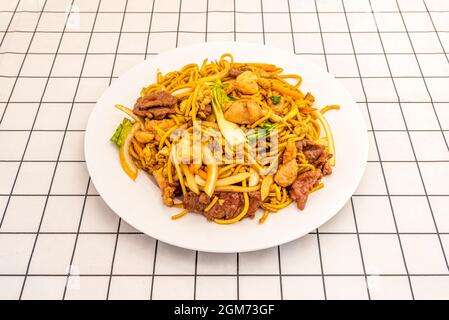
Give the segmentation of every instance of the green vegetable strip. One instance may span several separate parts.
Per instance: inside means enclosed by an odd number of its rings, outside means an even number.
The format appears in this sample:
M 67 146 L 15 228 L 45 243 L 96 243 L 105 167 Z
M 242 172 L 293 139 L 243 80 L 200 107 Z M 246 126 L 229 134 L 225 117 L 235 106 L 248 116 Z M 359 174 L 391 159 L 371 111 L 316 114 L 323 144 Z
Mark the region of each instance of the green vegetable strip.
M 123 142 L 124 139 L 132 127 L 133 126 L 132 122 L 128 119 L 124 118 L 122 122 L 117 128 L 113 136 L 111 137 L 111 141 L 116 143 L 116 145 L 120 147 Z
M 273 96 L 269 97 L 271 98 L 273 104 L 278 105 L 281 100 L 281 96 Z

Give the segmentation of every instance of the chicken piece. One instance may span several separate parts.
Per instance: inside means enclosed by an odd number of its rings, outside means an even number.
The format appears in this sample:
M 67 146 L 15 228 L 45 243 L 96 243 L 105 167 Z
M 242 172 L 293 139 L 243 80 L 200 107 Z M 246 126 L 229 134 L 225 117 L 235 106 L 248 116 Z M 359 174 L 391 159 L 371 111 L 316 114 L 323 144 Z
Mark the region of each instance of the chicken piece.
M 170 184 L 167 179 L 164 175 L 163 172 L 163 168 L 160 168 L 160 169 L 153 171 L 153 176 L 155 177 L 156 181 L 163 193 L 162 195 L 163 201 L 166 205 L 171 206 L 175 203 L 173 199 L 175 195 L 176 189 L 176 187 Z
M 260 106 L 253 100 L 245 101 L 237 101 L 231 104 L 227 109 L 224 114 L 225 119 L 234 123 L 239 124 L 252 124 L 263 116 L 262 110 Z
M 284 164 L 292 160 L 295 160 L 296 158 L 297 153 L 297 149 L 294 141 L 290 139 L 287 142 L 285 152 L 284 150 L 283 158 L 283 162 Z
M 297 176 L 298 171 L 298 167 L 297 163 L 295 159 L 293 159 L 288 162 L 281 165 L 277 171 L 274 177 L 274 181 L 280 186 L 285 187 L 290 186 L 295 180 Z
M 165 132 L 169 130 L 171 128 L 176 125 L 176 123 L 173 119 L 153 120 L 148 120 L 148 118 L 145 122 L 145 129 L 149 131 L 156 131 L 155 129 L 155 125 L 157 125 L 161 130 Z
M 252 95 L 257 93 L 259 89 L 257 82 L 257 77 L 253 72 L 249 71 L 246 71 L 242 73 L 236 78 L 236 83 L 238 90 L 244 94 Z
M 136 140 L 141 143 L 145 144 L 150 142 L 154 140 L 154 134 L 146 131 L 144 131 L 138 130 L 140 131 L 136 131 L 135 136 Z

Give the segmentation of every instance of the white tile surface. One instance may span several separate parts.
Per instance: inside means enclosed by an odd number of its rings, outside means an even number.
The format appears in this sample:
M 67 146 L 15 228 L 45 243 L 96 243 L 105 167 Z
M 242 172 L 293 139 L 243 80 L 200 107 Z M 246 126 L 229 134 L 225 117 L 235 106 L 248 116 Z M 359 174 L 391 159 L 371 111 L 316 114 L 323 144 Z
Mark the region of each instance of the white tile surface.
M 363 273 L 362 261 L 361 259 L 359 246 L 356 235 L 350 235 L 342 234 L 338 235 L 332 234 L 334 235 L 320 234 L 320 240 L 322 257 L 323 269 L 326 274 L 359 274 Z
M 325 277 L 325 282 L 326 288 L 327 298 L 331 300 L 344 300 L 348 299 L 352 300 L 364 300 L 368 299 L 367 286 L 366 282 L 364 277 L 360 276 L 333 276 L 331 277 Z
M 320 258 L 319 254 L 317 236 L 315 235 L 307 235 L 302 238 L 291 242 L 281 247 L 281 269 L 283 274 L 319 274 L 321 271 Z
M 46 232 L 77 232 L 84 201 L 84 196 L 49 196 L 41 227 L 41 231 Z
M 411 274 L 447 274 L 448 270 L 444 260 L 443 251 L 436 235 L 401 235 L 401 240 L 408 269 Z
M 153 293 L 152 298 L 156 300 L 163 300 L 167 299 L 176 300 L 189 299 L 193 299 L 194 295 L 194 276 L 155 276 L 154 280 L 153 289 Z
M 150 295 L 151 289 L 152 277 L 148 276 L 139 276 L 135 277 L 131 276 L 112 276 L 111 283 L 109 295 L 109 299 L 114 300 L 150 300 Z
M 50 187 L 53 172 L 54 172 L 55 163 L 47 162 L 24 162 L 21 167 L 19 171 L 16 183 L 14 189 L 14 194 L 47 194 Z
M 75 279 L 68 279 L 77 285 L 68 286 L 66 294 L 64 299 L 71 300 L 101 300 L 106 298 L 108 285 L 109 277 L 101 276 L 82 276 Z
M 388 197 L 384 196 L 362 196 L 353 198 L 354 208 L 359 232 L 395 232 L 395 224 Z
M 360 235 L 361 248 L 364 260 L 365 268 L 367 274 L 375 275 L 376 274 L 405 274 L 405 269 L 398 237 L 395 235 Z
M 407 276 L 369 276 L 368 279 L 368 283 L 371 299 L 376 300 L 408 300 L 412 299 L 409 282 Z
M 201 275 L 202 274 L 237 274 L 237 259 L 236 254 L 219 254 L 202 252 L 198 252 L 198 264 L 197 273 Z
M 449 299 L 449 292 L 447 289 L 449 285 L 449 277 L 442 277 L 430 276 L 422 277 L 411 277 L 411 279 L 416 299 L 425 300 L 445 300 Z
M 319 276 L 282 276 L 283 294 L 283 298 L 287 300 L 320 300 L 324 299 L 323 279 Z
M 131 274 L 135 275 L 140 274 L 151 274 L 153 271 L 154 256 L 155 240 L 142 234 L 134 235 L 136 234 L 121 234 L 118 239 L 117 247 L 115 255 L 113 274 Z
M 272 299 L 280 299 L 280 281 L 279 276 L 241 276 L 240 278 L 239 287 L 240 299 L 253 299 L 257 300 Z
M 19 276 L 3 276 L 1 277 L 0 278 L 0 299 L 5 300 L 16 300 L 19 298 L 21 289 L 23 284 L 23 278 L 25 277 Z
M 278 253 L 277 247 L 246 253 L 240 254 L 239 261 L 239 272 L 242 274 L 274 274 L 279 272 Z
M 28 140 L 29 134 L 26 132 L 13 132 L 5 131 L 0 133 L 0 143 L 2 147 L 0 151 L 0 158 L 7 160 L 14 160 L 19 161 L 22 157 L 24 149 Z
M 8 232 L 36 232 L 38 229 L 39 223 L 43 214 L 45 202 L 45 196 L 12 196 L 10 200 L 9 204 L 3 219 L 2 230 Z
M 449 162 L 437 162 L 435 163 L 419 163 L 420 166 L 425 186 L 428 194 L 438 194 L 445 195 L 449 194 L 449 180 L 445 177 L 449 176 Z
M 226 276 L 198 276 L 196 281 L 196 298 L 200 300 L 233 300 L 237 298 L 237 282 L 236 277 Z
M 113 232 L 117 231 L 119 218 L 113 212 L 100 197 L 94 196 L 88 196 L 85 203 L 83 213 L 83 219 L 81 225 L 80 232 Z
M 64 289 L 66 281 L 66 277 L 54 276 L 55 277 L 47 276 L 29 276 L 26 281 L 22 295 L 22 299 L 27 300 L 61 300 L 63 296 Z
M 416 163 L 406 162 L 390 162 L 388 163 L 384 163 L 384 168 L 387 182 L 390 194 L 395 195 L 419 195 L 424 194 L 424 190 Z
M 111 269 L 114 248 L 115 240 L 115 235 L 105 234 L 81 234 L 78 239 L 72 266 L 76 267 L 79 270 L 80 274 L 109 274 Z
M 397 224 L 399 232 L 436 232 L 435 227 L 429 205 L 425 196 L 420 197 L 392 197 L 392 203 L 394 210 Z
M 35 237 L 35 235 L 27 234 L 0 234 L 0 274 L 25 274 Z M 11 245 L 13 242 L 14 246 Z
M 74 246 L 75 240 L 75 235 L 71 234 L 43 234 L 38 237 L 31 261 L 29 272 L 32 274 L 56 274 L 54 275 L 66 274 L 69 269 L 70 261 Z
M 176 247 L 160 242 L 158 244 L 156 264 L 155 267 L 155 274 L 189 274 L 193 275 L 195 266 L 194 264 L 195 258 L 195 252 L 193 251 L 180 248 Z

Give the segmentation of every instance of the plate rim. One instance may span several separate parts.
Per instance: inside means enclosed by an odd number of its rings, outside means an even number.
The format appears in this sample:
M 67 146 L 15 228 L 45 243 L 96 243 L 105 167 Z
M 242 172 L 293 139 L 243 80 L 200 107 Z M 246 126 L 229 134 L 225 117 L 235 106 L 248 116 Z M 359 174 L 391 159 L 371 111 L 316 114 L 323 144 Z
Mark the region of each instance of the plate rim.
M 362 153 L 362 157 L 361 166 L 355 181 L 357 181 L 351 189 L 351 194 L 346 200 L 334 210 L 334 213 L 323 219 L 315 226 L 311 227 L 307 232 L 299 232 L 288 237 L 284 238 L 280 241 L 275 241 L 270 245 L 255 246 L 239 248 L 238 250 L 218 249 L 202 248 L 177 241 L 172 240 L 160 235 L 152 235 L 147 233 L 117 212 L 102 195 L 101 188 L 96 185 L 94 176 L 97 175 L 92 170 L 92 166 L 88 164 L 92 161 L 89 151 L 89 138 L 92 130 L 93 115 L 95 110 L 105 94 L 109 90 L 113 84 L 109 85 L 100 96 L 91 111 L 86 126 L 84 144 L 85 159 L 90 179 L 104 202 L 117 216 L 125 221 L 135 229 L 152 238 L 159 241 L 182 248 L 204 252 L 223 253 L 231 253 L 256 251 L 274 247 L 293 241 L 307 235 L 311 231 L 320 227 L 337 215 L 354 194 L 361 182 L 367 166 L 368 161 L 369 137 L 367 130 L 367 126 L 362 113 L 355 100 L 351 94 L 335 76 L 314 62 L 304 57 L 295 54 L 289 51 L 261 44 L 238 41 L 210 41 L 208 42 L 184 46 L 161 52 L 157 55 L 148 57 L 128 69 L 114 81 L 117 81 L 128 74 L 132 74 L 133 70 L 146 63 L 151 63 L 152 60 L 161 55 L 173 53 L 180 50 L 186 50 L 216 45 L 235 46 L 240 44 L 245 46 L 260 47 L 276 52 L 291 55 L 298 59 L 302 60 L 331 77 L 333 81 L 339 83 L 344 95 L 348 97 L 357 110 L 356 112 L 360 121 L 359 125 L 362 127 L 361 133 L 364 141 L 363 150 L 356 151 Z

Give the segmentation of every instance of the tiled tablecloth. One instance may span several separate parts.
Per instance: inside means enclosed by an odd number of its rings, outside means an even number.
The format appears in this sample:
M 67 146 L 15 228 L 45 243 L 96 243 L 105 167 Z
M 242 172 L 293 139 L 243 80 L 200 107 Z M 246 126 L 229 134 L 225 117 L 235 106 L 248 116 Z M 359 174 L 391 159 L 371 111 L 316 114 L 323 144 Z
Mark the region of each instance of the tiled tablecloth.
M 52 299 L 183 298 L 187 299 L 310 298 L 324 299 L 449 298 L 449 55 L 449 1 L 443 0 L 177 0 L 2 0 L 0 8 L 0 299 Z M 369 128 L 370 146 L 369 163 L 362 183 L 345 207 L 333 220 L 301 239 L 272 249 L 242 254 L 211 254 L 180 249 L 157 241 L 134 230 L 107 208 L 90 181 L 84 161 L 83 142 L 86 120 L 97 99 L 109 84 L 129 67 L 164 50 L 189 44 L 216 40 L 237 40 L 262 43 L 288 50 L 311 59 L 334 74 L 351 91 L 364 115 Z

